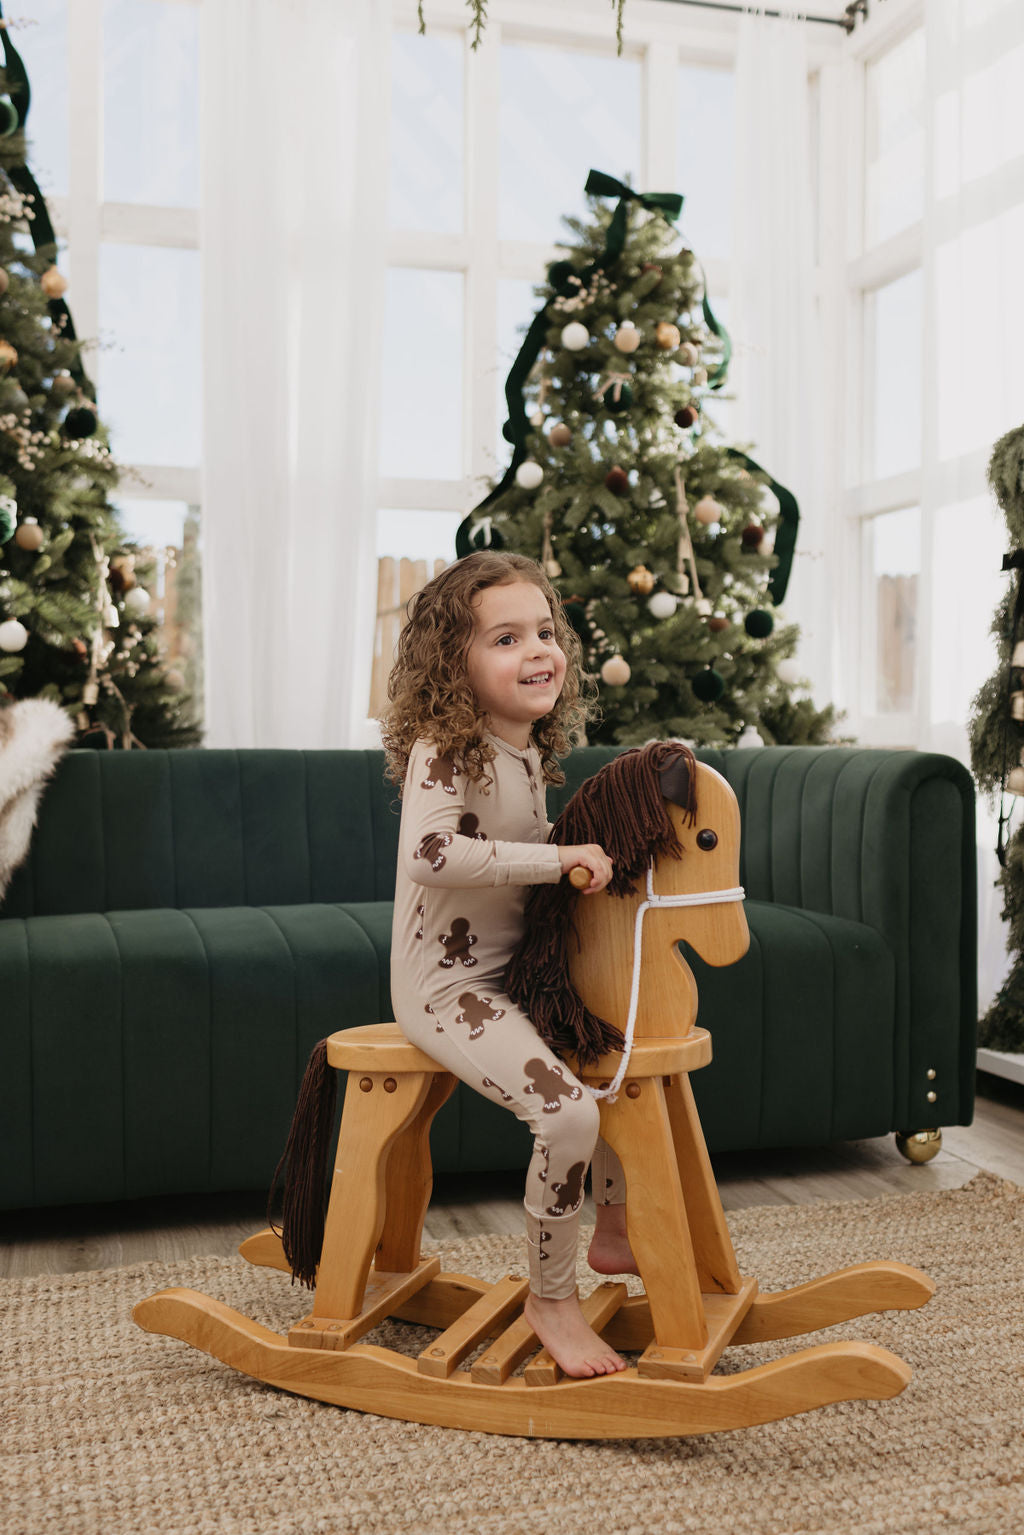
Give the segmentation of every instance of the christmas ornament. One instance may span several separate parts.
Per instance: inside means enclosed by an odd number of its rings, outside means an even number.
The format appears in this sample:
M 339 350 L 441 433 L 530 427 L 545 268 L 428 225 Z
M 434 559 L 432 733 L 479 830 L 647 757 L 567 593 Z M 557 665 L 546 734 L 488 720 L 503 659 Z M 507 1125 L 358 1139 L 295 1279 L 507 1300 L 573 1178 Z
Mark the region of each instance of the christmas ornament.
M 658 322 L 655 332 L 655 337 L 658 347 L 666 351 L 676 349 L 680 344 L 680 332 L 677 326 L 668 322 Z
M 676 612 L 677 600 L 673 593 L 666 591 L 660 591 L 652 596 L 648 603 L 648 608 L 652 615 L 659 619 L 665 619 L 671 617 Z
M 568 295 L 574 288 L 579 286 L 580 280 L 572 263 L 566 260 L 560 260 L 550 264 L 547 271 L 548 282 L 555 291 L 563 295 Z
M 56 266 L 52 266 L 41 275 L 40 286 L 48 298 L 57 299 L 63 296 L 67 289 L 68 285 L 67 281 Z
M 646 595 L 652 592 L 655 584 L 655 575 L 645 566 L 641 564 L 634 567 L 627 575 L 627 582 L 631 591 L 637 594 Z
M 28 639 L 28 630 L 18 619 L 10 619 L 0 625 L 0 650 L 9 653 L 16 653 L 24 649 Z
M 648 262 L 642 264 L 641 269 L 642 274 L 653 272 L 657 274 L 658 280 L 663 276 L 662 269 L 657 263 Z
M 601 677 L 608 686 L 623 686 L 629 681 L 631 674 L 631 669 L 625 659 L 620 655 L 615 655 L 606 660 L 601 668 Z
M 763 748 L 764 742 L 756 728 L 752 724 L 746 726 L 737 741 L 736 746 L 742 749 Z
M 617 495 L 625 495 L 629 487 L 628 474 L 620 466 L 614 466 L 605 477 L 605 487 Z
M 126 593 L 124 600 L 125 609 L 134 617 L 143 616 L 149 609 L 151 602 L 150 594 L 144 587 L 136 585 Z
M 543 479 L 543 470 L 540 464 L 533 460 L 526 460 L 518 466 L 515 475 L 516 483 L 522 488 L 528 490 L 536 489 L 541 483 Z
M 533 426 L 538 427 L 542 426 L 545 418 L 543 412 L 538 409 L 533 412 L 530 417 L 530 422 Z
M 18 547 L 29 552 L 35 552 L 42 546 L 44 536 L 43 532 L 35 518 L 26 517 L 19 525 L 13 539 Z
M 724 631 L 729 625 L 729 621 L 724 617 L 720 615 L 713 615 L 708 620 L 708 629 L 712 632 L 716 633 Z
M 546 575 L 551 579 L 557 579 L 562 573 L 562 568 L 556 559 L 548 559 L 545 563 L 544 567 Z
M 630 354 L 636 351 L 640 344 L 640 334 L 633 322 L 626 320 L 619 326 L 614 338 L 614 345 L 621 353 Z
M 586 348 L 590 342 L 590 334 L 586 327 L 581 322 L 573 321 L 566 325 L 561 332 L 561 343 L 569 351 L 580 351 Z
M 84 405 L 75 407 L 68 411 L 63 424 L 63 430 L 66 437 L 74 439 L 82 439 L 91 435 L 96 431 L 98 422 L 95 410 L 89 406 Z
M 761 544 L 764 537 L 764 529 L 760 524 L 752 523 L 744 527 L 741 533 L 741 542 L 745 549 L 756 550 Z
M 726 509 L 708 494 L 697 502 L 694 508 L 694 514 L 697 520 L 703 524 L 709 526 L 720 521 Z
M 569 427 L 563 423 L 557 423 L 551 429 L 548 435 L 548 439 L 551 444 L 556 447 L 564 447 L 572 440 L 572 433 Z
M 1024 692 L 1015 692 L 1010 695 L 1010 714 L 1013 719 L 1019 721 L 1024 721 Z
M 1016 795 L 1024 795 L 1024 767 L 1017 766 L 1011 769 L 1007 776 L 1005 788 L 1007 792 Z
M 5 269 L 0 268 L 0 297 L 7 292 L 9 285 L 9 275 Z
M 691 681 L 692 690 L 699 701 L 705 703 L 716 702 L 723 694 L 725 687 L 724 679 L 719 672 L 709 666 L 697 674 Z
M 676 361 L 683 366 L 693 368 L 699 360 L 699 353 L 697 348 L 691 341 L 686 341 L 681 344 Z
M 17 504 L 13 497 L 5 496 L 0 496 L 0 544 L 4 543 L 13 535 L 17 522 Z
M 16 107 L 10 97 L 5 96 L 0 99 L 0 137 L 8 137 L 14 134 L 19 126 L 19 115 Z
M 134 572 L 135 557 L 131 555 L 118 555 L 110 559 L 109 583 L 115 592 L 121 594 L 136 586 L 136 578 Z
M 694 369 L 691 378 L 692 384 L 697 387 L 702 387 L 706 385 L 708 380 L 707 370 L 702 367 Z
M 186 683 L 185 678 L 181 671 L 175 668 L 166 670 L 165 677 L 168 686 L 174 691 L 179 693 L 185 691 Z
M 792 659 L 786 659 L 779 662 L 776 667 L 776 673 L 780 681 L 788 685 L 798 685 L 802 680 L 802 672 L 799 663 Z
M 774 621 L 770 613 L 764 610 L 754 610 L 745 617 L 744 626 L 747 632 L 752 638 L 763 639 L 770 635 L 774 627 Z
M 698 412 L 693 405 L 688 404 L 675 412 L 674 419 L 677 425 L 683 429 L 687 429 L 693 426 L 698 420 Z
M 74 393 L 77 387 L 70 373 L 62 372 L 55 375 L 52 380 L 50 386 L 51 395 L 58 399 L 65 398 Z
M 1012 668 L 1020 669 L 1024 668 L 1024 641 L 1018 641 L 1015 646 L 1012 654 L 1010 663 Z
M 700 616 L 707 617 L 712 614 L 712 605 L 709 599 L 702 597 L 697 599 L 694 605 L 695 609 Z
M 629 381 L 630 375 L 613 371 L 595 392 L 595 397 L 610 413 L 617 413 L 629 408 L 634 400 Z
M 10 343 L 5 340 L 0 340 L 0 369 L 7 371 L 17 363 L 18 359 L 18 354 L 16 350 Z
M 72 643 L 72 651 L 78 660 L 85 660 L 88 656 L 88 647 L 82 639 L 76 638 Z
M 698 600 L 702 595 L 696 564 L 687 513 L 687 503 L 684 490 L 681 469 L 677 463 L 674 472 L 676 503 L 676 510 L 679 527 L 677 546 L 677 575 L 681 592 L 692 592 Z

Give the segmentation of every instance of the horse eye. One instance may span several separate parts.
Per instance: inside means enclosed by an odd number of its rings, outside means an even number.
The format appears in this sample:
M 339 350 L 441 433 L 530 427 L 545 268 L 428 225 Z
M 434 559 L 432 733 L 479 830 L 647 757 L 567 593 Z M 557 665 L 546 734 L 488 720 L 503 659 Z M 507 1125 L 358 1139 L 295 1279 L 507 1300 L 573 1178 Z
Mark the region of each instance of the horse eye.
M 702 851 L 709 851 L 715 848 L 718 842 L 718 837 L 716 832 L 710 829 L 703 829 L 697 833 L 696 841 L 697 845 Z

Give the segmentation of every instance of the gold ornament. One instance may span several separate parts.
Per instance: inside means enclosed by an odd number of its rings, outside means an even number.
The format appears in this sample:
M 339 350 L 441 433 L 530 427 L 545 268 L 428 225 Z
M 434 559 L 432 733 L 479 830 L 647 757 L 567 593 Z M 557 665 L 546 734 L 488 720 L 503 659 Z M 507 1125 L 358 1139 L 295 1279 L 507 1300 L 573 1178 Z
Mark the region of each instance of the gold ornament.
M 65 398 L 74 393 L 77 387 L 70 373 L 65 371 L 56 374 L 51 383 L 51 394 L 57 398 Z
M 601 668 L 601 677 L 608 686 L 623 686 L 629 681 L 631 674 L 631 669 L 625 659 L 620 655 L 615 655 L 606 660 Z
M 633 568 L 627 576 L 627 581 L 631 591 L 640 595 L 647 595 L 652 592 L 655 584 L 655 576 L 647 567 L 641 564 Z
M 571 441 L 572 433 L 569 427 L 564 423 L 555 423 L 548 434 L 550 443 L 556 447 L 562 447 L 567 445 Z
M 636 351 L 640 344 L 641 336 L 634 323 L 627 320 L 620 325 L 614 337 L 614 345 L 622 354 L 630 354 Z
M 9 275 L 5 269 L 0 268 L 0 297 L 7 292 L 9 285 Z
M 18 359 L 18 354 L 15 348 L 6 340 L 0 340 L 0 369 L 7 371 L 17 363 Z
M 19 548 L 29 552 L 36 552 L 43 543 L 43 532 L 35 518 L 26 517 L 18 526 L 14 536 L 15 542 Z
M 662 321 L 658 323 L 655 333 L 657 345 L 664 350 L 675 350 L 680 344 L 681 337 L 678 327 L 671 323 Z
M 915 1165 L 925 1164 L 941 1151 L 942 1134 L 940 1129 L 918 1131 L 917 1133 L 898 1132 L 895 1137 L 897 1148 L 905 1158 Z
M 68 285 L 67 281 L 56 266 L 52 266 L 43 273 L 40 279 L 41 288 L 48 298 L 57 299 L 63 296 L 67 289 Z

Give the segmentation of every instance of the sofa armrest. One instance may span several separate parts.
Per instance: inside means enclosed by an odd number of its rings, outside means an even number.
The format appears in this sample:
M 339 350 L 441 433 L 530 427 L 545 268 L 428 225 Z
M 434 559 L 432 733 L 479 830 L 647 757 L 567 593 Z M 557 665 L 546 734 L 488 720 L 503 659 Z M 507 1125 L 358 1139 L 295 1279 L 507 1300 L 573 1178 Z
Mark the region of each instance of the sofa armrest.
M 846 918 L 877 930 L 896 960 L 896 1105 L 908 1130 L 934 1123 L 968 1122 L 973 1101 L 977 1010 L 977 908 L 974 786 L 968 770 L 954 758 L 931 753 L 850 748 L 780 748 L 700 754 L 727 777 L 738 797 L 743 827 L 741 877 L 749 897 Z

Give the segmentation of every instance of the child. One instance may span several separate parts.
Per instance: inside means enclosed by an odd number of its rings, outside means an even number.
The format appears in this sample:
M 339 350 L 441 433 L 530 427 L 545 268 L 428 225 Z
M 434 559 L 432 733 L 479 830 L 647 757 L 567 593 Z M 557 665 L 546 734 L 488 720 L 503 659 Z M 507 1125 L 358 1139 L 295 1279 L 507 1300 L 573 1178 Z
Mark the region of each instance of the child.
M 551 846 L 543 785 L 564 782 L 555 757 L 569 752 L 571 731 L 588 716 L 581 693 L 580 644 L 540 566 L 523 556 L 488 551 L 471 554 L 448 567 L 412 599 L 410 620 L 401 635 L 381 729 L 391 777 L 404 786 L 391 963 L 394 1017 L 407 1037 L 447 1070 L 527 1123 L 535 1135 L 525 1194 L 530 1290 L 524 1313 L 537 1336 L 567 1375 L 586 1377 L 623 1369 L 626 1363 L 585 1323 L 575 1285 L 577 1232 L 587 1168 L 594 1156 L 594 1188 L 601 1191 L 589 1262 L 600 1273 L 637 1272 L 625 1231 L 625 1190 L 620 1162 L 598 1137 L 599 1113 L 595 1099 L 540 1039 L 528 1017 L 504 994 L 504 969 L 523 932 L 523 912 L 529 885 L 556 882 L 575 865 L 591 871 L 590 895 L 608 884 L 613 868 L 600 846 Z

